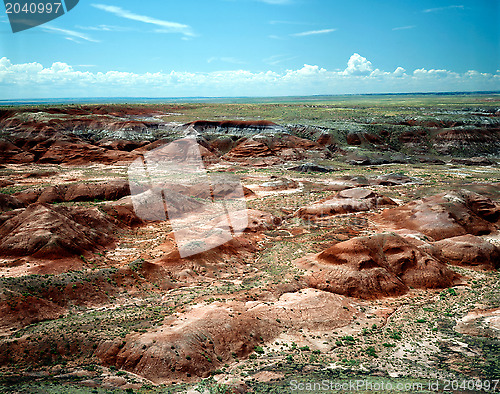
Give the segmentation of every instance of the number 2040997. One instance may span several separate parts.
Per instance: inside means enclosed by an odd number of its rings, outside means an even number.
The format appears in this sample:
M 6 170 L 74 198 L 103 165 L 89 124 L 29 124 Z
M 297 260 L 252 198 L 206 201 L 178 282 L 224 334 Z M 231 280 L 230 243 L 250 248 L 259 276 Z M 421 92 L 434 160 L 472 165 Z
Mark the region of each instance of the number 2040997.
M 61 11 L 62 3 L 58 2 L 50 3 L 52 2 L 41 2 L 37 3 L 34 2 L 30 3 L 26 3 L 22 4 L 18 3 L 6 3 L 6 14 L 50 14 L 54 13 L 57 14 Z

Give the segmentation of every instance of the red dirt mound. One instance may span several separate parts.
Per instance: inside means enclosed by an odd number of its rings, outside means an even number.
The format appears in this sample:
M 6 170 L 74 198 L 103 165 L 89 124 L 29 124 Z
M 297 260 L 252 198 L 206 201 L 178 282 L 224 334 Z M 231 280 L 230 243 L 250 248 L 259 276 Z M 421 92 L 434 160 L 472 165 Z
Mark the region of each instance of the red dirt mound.
M 270 180 L 257 186 L 259 190 L 270 191 L 277 191 L 291 189 L 295 189 L 299 187 L 299 183 L 291 179 L 285 178 L 283 177 L 271 176 Z
M 14 185 L 15 183 L 15 182 L 5 179 L 0 179 L 0 188 L 2 188 Z
M 198 254 L 193 255 L 185 258 L 181 258 L 175 243 L 173 234 L 169 234 L 166 241 L 162 247 L 166 252 L 165 256 L 155 263 L 157 263 L 165 267 L 175 267 L 175 276 L 179 275 L 180 267 L 184 266 L 190 270 L 194 266 L 210 267 L 207 272 L 209 273 L 218 271 L 218 266 L 226 261 L 232 260 L 237 261 L 251 256 L 251 254 L 257 250 L 256 245 L 257 238 L 248 236 L 233 237 L 230 241 Z M 217 243 L 216 234 L 212 243 Z M 212 239 L 207 239 L 208 244 Z
M 432 141 L 437 152 L 441 154 L 453 154 L 457 152 L 473 152 L 477 155 L 483 152 L 487 154 L 489 149 L 492 152 L 498 152 L 498 148 L 500 145 L 500 135 L 498 130 L 485 128 L 461 129 L 447 129 L 440 132 Z
M 114 240 L 113 234 L 118 228 L 112 221 L 97 209 L 77 206 L 73 207 L 55 206 L 38 203 L 31 205 L 23 211 L 4 222 L 0 228 L 0 255 L 7 256 L 32 256 L 38 258 L 56 259 L 84 254 L 95 249 L 111 244 Z
M 112 217 L 123 224 L 128 227 L 134 227 L 141 226 L 145 224 L 144 220 L 137 216 L 134 208 L 132 202 L 125 202 L 114 202 L 105 204 L 100 206 L 100 209 L 108 215 Z
M 66 185 L 51 186 L 44 189 L 40 194 L 37 201 L 43 203 L 89 201 L 100 200 L 117 200 L 130 194 L 130 190 L 128 182 L 124 180 L 116 180 L 112 181 L 95 183 L 81 183 Z
M 190 214 L 203 211 L 205 204 L 201 201 L 173 190 L 161 187 L 156 187 L 142 193 L 125 197 L 117 201 L 117 205 L 124 205 L 128 206 L 135 211 L 137 216 L 144 220 L 161 221 L 167 218 L 178 218 L 186 214 Z
M 309 140 L 290 135 L 284 135 L 277 138 L 272 138 L 268 141 L 268 145 L 273 152 L 283 153 L 290 149 L 299 150 L 303 151 L 306 150 L 323 150 L 324 148 L 316 142 Z
M 22 297 L 19 295 L 3 291 L 0 295 L 0 329 L 15 327 L 20 327 L 41 321 L 56 319 L 66 312 L 66 308 L 60 306 L 50 301 L 32 296 Z
M 500 208 L 489 199 L 479 194 L 465 190 L 460 190 L 424 198 L 393 209 L 387 209 L 374 219 L 382 226 L 388 228 L 416 230 L 437 240 L 463 235 L 469 233 L 475 235 L 489 234 L 498 228 L 494 223 L 500 215 Z
M 276 156 L 275 161 L 279 161 L 277 158 L 284 160 L 298 160 L 306 158 L 311 151 L 323 151 L 326 149 L 317 143 L 312 141 L 289 135 L 258 137 L 246 139 L 244 138 L 239 141 L 236 147 L 233 148 L 222 157 L 227 160 L 239 161 L 257 157 L 264 158 L 270 158 Z
M 231 213 L 231 219 L 236 223 L 243 223 L 247 218 L 246 228 L 243 230 L 246 232 L 254 232 L 271 230 L 277 226 L 281 223 L 281 219 L 269 213 L 257 210 L 246 209 L 244 210 L 238 211 Z M 220 223 L 220 218 L 218 218 L 213 221 L 216 223 Z M 227 223 L 226 217 L 224 215 L 223 219 L 223 223 Z M 221 228 L 225 228 L 225 226 L 219 226 L 215 224 L 215 227 Z
M 257 157 L 267 157 L 275 155 L 268 146 L 263 142 L 251 138 L 245 140 L 237 145 L 237 146 L 227 153 L 223 158 L 230 160 L 236 160 L 252 158 Z
M 217 200 L 226 199 L 235 199 L 243 197 L 250 197 L 256 195 L 253 191 L 244 186 L 240 186 L 239 182 L 235 182 L 235 180 L 227 178 L 227 180 L 221 179 L 211 179 L 211 184 L 203 183 L 190 185 L 174 184 L 170 185 L 166 184 L 162 188 L 172 190 L 189 197 L 206 199 L 209 198 L 213 198 Z M 242 190 L 243 195 L 240 194 Z
M 61 269 L 51 270 L 44 266 L 40 266 L 31 271 L 34 275 L 25 276 L 21 281 L 16 278 L 0 278 L 0 328 L 10 325 L 19 328 L 35 322 L 57 318 L 68 309 L 77 305 L 94 308 L 103 305 L 109 305 L 110 298 L 125 291 L 134 294 L 140 294 L 144 291 L 149 293 L 153 287 L 163 290 L 169 290 L 176 287 L 168 273 L 165 269 L 158 265 L 141 260 L 137 260 L 127 266 L 116 269 L 112 268 L 85 270 L 78 272 L 61 272 Z M 45 276 L 46 272 L 52 275 Z
M 37 163 L 63 164 L 80 165 L 96 162 L 107 164 L 123 161 L 133 161 L 137 156 L 133 153 L 118 151 L 104 149 L 83 141 L 76 143 L 65 141 L 54 141 L 41 156 Z
M 0 193 L 0 212 L 2 212 L 20 208 L 24 206 L 24 205 L 20 200 L 13 196 L 2 193 Z
M 30 153 L 26 152 L 13 144 L 7 141 L 0 141 L 0 163 L 10 163 L 14 164 L 23 163 L 29 163 L 34 161 L 34 155 Z
M 107 341 L 99 346 L 96 353 L 104 364 L 127 370 L 147 378 L 156 383 L 169 383 L 173 381 L 187 381 L 202 377 L 206 377 L 214 370 L 231 361 L 236 357 L 241 358 L 248 356 L 255 348 L 273 339 L 289 326 L 297 330 L 303 328 L 329 330 L 347 325 L 355 313 L 353 308 L 343 297 L 311 289 L 295 293 L 285 293 L 272 305 L 256 302 L 217 302 L 207 305 L 197 305 L 178 317 L 171 317 L 160 327 L 144 334 L 131 334 L 123 340 Z
M 483 238 L 468 234 L 467 235 L 449 238 L 439 241 L 433 244 L 433 255 L 442 261 L 453 265 L 482 268 L 480 269 L 494 270 L 500 268 L 500 248 L 485 240 Z
M 389 198 L 380 195 L 368 189 L 362 188 L 353 188 L 340 191 L 334 198 L 327 198 L 316 202 L 308 206 L 299 208 L 294 215 L 307 220 L 316 220 L 338 214 L 342 214 L 363 211 L 367 211 L 385 205 L 396 205 L 396 203 Z
M 350 133 L 348 133 L 346 137 L 346 141 L 348 145 L 361 145 L 362 141 L 360 134 L 352 132 Z
M 419 249 L 403 238 L 395 234 L 376 234 L 368 237 L 359 237 L 346 241 L 338 243 L 315 256 L 303 258 L 295 262 L 299 267 L 309 271 L 305 278 L 309 286 L 323 290 L 355 297 L 367 299 L 374 299 L 389 296 L 398 296 L 407 292 L 409 287 L 422 288 L 442 288 L 454 285 L 460 277 L 447 268 L 445 264 Z

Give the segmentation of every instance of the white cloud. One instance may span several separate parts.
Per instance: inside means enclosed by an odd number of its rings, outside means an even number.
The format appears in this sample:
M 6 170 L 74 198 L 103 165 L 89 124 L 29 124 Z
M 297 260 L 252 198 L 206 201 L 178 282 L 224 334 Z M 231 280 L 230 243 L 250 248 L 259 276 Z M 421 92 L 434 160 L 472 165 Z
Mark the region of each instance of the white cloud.
M 443 11 L 451 9 L 464 9 L 464 5 L 450 5 L 452 6 L 441 7 L 425 9 L 423 11 L 424 13 L 437 12 Z
M 406 71 L 405 69 L 401 67 L 397 67 L 393 74 L 396 77 L 402 77 L 406 75 Z
M 141 22 L 158 26 L 162 29 L 160 29 L 155 32 L 170 33 L 179 33 L 190 37 L 194 36 L 191 27 L 188 25 L 175 22 L 167 21 L 154 18 L 147 16 L 134 13 L 117 6 L 112 6 L 100 4 L 90 4 L 96 8 L 108 12 L 120 17 L 127 19 Z
M 67 29 L 58 28 L 50 25 L 44 25 L 40 26 L 42 29 L 48 32 L 52 33 L 61 34 L 66 36 L 66 38 L 73 40 L 71 41 L 79 42 L 79 41 L 75 39 L 80 39 L 91 42 L 99 42 L 99 41 L 92 38 L 88 35 L 84 33 L 79 32 Z
M 291 36 L 300 37 L 313 35 L 326 34 L 333 32 L 337 30 L 338 29 L 330 29 L 316 30 L 301 32 L 299 33 L 291 34 Z
M 354 53 L 350 58 L 348 62 L 347 68 L 342 72 L 346 75 L 361 76 L 365 75 L 369 75 L 372 71 L 372 63 L 365 58 L 361 56 L 357 53 Z
M 471 70 L 464 73 L 457 73 L 449 70 L 420 68 L 410 72 L 399 66 L 391 72 L 373 68 L 372 63 L 360 55 L 356 53 L 350 57 L 345 70 L 331 71 L 317 65 L 306 64 L 299 69 L 280 72 L 271 71 L 253 72 L 246 70 L 240 70 L 209 72 L 150 72 L 141 74 L 121 71 L 92 72 L 80 65 L 84 71 L 75 70 L 72 66 L 61 62 L 55 62 L 48 68 L 39 63 L 12 64 L 6 57 L 0 58 L 0 99 L 7 99 L 65 97 L 110 97 L 114 96 L 159 97 L 232 96 L 264 96 L 324 94 L 414 92 L 500 90 L 500 72 L 493 74 Z M 267 59 L 269 61 L 279 60 L 281 55 Z
M 442 78 L 455 77 L 459 75 L 459 74 L 446 70 L 442 69 L 432 69 L 428 70 L 421 68 L 423 69 L 416 69 L 413 73 L 413 75 L 418 77 L 425 78 Z
M 297 80 L 305 78 L 310 79 L 312 77 L 316 77 L 323 74 L 324 76 L 327 72 L 327 70 L 316 65 L 312 65 L 304 64 L 303 68 L 296 70 L 287 70 L 285 75 L 283 77 L 284 80 Z

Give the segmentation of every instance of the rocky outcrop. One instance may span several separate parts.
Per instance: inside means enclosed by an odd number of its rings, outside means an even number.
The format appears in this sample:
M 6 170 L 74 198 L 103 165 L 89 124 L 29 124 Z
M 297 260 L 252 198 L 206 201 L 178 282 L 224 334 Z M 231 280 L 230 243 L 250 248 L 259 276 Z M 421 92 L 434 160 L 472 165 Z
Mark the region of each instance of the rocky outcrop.
M 313 172 L 318 172 L 327 173 L 332 172 L 337 170 L 332 167 L 329 167 L 318 165 L 314 163 L 304 163 L 294 167 L 288 168 L 288 170 L 300 172 L 304 173 Z

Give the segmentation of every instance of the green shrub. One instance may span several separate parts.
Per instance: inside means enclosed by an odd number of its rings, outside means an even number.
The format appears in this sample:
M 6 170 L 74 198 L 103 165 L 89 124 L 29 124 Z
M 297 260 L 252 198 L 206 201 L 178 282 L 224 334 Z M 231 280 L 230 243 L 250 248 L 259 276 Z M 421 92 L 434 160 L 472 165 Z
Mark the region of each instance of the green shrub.
M 371 346 L 367 348 L 366 347 L 365 351 L 368 356 L 373 357 L 378 357 L 376 351 L 374 347 Z
M 260 346 L 256 346 L 254 350 L 255 350 L 255 352 L 260 354 L 264 354 L 264 349 Z

